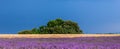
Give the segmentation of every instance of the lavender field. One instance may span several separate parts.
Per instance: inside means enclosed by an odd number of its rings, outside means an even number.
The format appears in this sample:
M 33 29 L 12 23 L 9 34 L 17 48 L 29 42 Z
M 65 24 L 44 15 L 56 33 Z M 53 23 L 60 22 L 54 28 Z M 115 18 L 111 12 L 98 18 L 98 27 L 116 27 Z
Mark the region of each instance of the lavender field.
M 70 38 L 0 38 L 0 49 L 120 49 L 120 36 L 115 36 L 117 37 L 84 37 Z

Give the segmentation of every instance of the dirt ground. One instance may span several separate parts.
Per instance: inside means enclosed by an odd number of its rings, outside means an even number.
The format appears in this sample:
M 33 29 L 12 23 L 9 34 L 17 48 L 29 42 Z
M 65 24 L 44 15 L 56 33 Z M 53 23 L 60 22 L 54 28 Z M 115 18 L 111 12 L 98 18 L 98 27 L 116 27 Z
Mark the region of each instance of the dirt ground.
M 116 36 L 120 36 L 120 34 L 0 34 L 0 38 L 68 38 L 81 37 L 103 37 Z

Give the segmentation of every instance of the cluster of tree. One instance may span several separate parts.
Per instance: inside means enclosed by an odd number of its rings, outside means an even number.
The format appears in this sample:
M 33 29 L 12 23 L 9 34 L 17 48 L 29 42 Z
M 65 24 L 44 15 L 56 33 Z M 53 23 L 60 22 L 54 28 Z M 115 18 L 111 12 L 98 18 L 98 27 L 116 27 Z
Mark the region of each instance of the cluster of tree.
M 27 30 L 19 32 L 18 34 L 82 34 L 83 33 L 82 30 L 81 31 L 77 23 L 70 21 L 69 20 L 65 21 L 59 18 L 58 19 L 49 21 L 46 26 L 41 26 L 38 28 L 34 28 L 31 30 Z

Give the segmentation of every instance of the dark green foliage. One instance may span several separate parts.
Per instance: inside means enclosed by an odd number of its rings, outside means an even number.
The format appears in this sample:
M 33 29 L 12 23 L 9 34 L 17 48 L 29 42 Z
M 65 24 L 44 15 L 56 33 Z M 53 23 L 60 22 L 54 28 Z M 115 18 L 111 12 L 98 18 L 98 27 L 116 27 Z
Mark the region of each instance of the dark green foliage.
M 17 34 L 32 34 L 32 31 L 28 30 L 24 30 L 26 31 L 22 31 Z
M 70 21 L 65 21 L 61 19 L 55 19 L 57 20 L 52 20 L 47 23 L 47 26 L 41 26 L 38 28 L 33 28 L 33 29 L 29 31 L 24 31 L 18 33 L 20 34 L 28 34 L 26 33 L 31 34 L 82 34 L 83 33 L 82 30 L 81 31 L 77 23 Z
M 40 31 L 36 28 L 34 28 L 30 31 L 34 34 L 39 34 Z
M 57 20 L 52 20 L 48 22 L 47 26 L 50 27 L 58 26 L 64 23 L 65 22 L 61 19 L 55 19 Z

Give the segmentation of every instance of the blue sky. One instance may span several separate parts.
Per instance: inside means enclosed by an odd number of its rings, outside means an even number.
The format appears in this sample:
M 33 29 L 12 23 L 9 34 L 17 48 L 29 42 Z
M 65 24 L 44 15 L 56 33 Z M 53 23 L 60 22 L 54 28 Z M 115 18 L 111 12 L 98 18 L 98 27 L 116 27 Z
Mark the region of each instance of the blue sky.
M 84 32 L 85 33 L 101 33 L 116 32 L 120 32 L 120 4 L 120 0 L 0 0 L 0 33 L 3 34 L 7 34 L 16 33 L 22 30 L 27 30 L 31 29 L 35 27 L 40 27 L 38 26 L 44 25 L 50 20 L 56 19 L 57 18 L 61 18 L 65 20 L 71 20 L 78 23 L 80 27 Z

